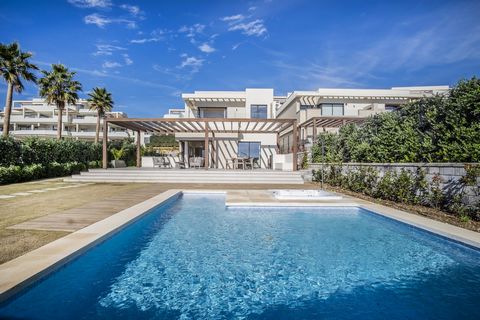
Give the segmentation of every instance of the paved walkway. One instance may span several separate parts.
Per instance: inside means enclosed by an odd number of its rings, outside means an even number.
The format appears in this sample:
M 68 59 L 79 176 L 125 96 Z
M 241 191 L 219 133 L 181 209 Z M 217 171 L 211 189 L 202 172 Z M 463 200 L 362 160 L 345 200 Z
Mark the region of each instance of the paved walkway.
M 170 189 L 221 190 L 230 190 L 235 193 L 235 189 L 273 189 L 278 188 L 278 185 L 242 185 L 226 184 L 218 185 L 212 184 L 208 185 L 200 184 L 149 184 L 147 186 L 125 192 L 99 200 L 95 201 L 95 195 L 92 193 L 92 201 L 84 205 L 74 208 L 49 214 L 8 227 L 6 229 L 27 230 L 58 231 L 74 232 L 91 224 L 104 219 L 124 209 L 146 200 L 160 193 Z M 286 188 L 315 188 L 315 185 L 287 185 Z M 83 186 L 88 185 L 85 183 L 81 183 L 77 186 Z M 43 190 L 52 189 L 59 190 L 55 188 L 47 188 Z M 35 189 L 27 192 L 34 193 Z
M 79 207 L 70 209 L 60 212 L 50 214 L 15 225 L 7 228 L 8 229 L 40 230 L 53 231 L 62 231 L 73 232 L 105 218 L 115 213 L 154 196 L 166 188 L 155 186 L 150 186 L 125 193 L 100 200 L 91 202 Z M 80 186 L 87 184 L 79 184 Z
M 5 199 L 9 199 L 17 197 L 29 196 L 34 194 L 43 193 L 51 191 L 55 191 L 63 189 L 73 188 L 94 184 L 92 183 L 76 183 L 64 185 L 66 184 L 62 182 L 63 183 L 57 183 L 61 186 L 54 187 L 50 187 L 46 188 L 29 190 L 22 192 L 18 192 L 10 194 L 0 195 L 0 200 Z

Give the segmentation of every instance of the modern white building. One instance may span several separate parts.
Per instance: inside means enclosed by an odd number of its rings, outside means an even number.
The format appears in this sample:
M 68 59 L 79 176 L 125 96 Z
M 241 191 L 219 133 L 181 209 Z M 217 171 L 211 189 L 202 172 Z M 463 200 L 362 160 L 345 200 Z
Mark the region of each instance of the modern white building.
M 392 111 L 413 100 L 440 94 L 445 94 L 449 91 L 449 86 L 417 86 L 415 87 L 394 87 L 390 89 L 359 89 L 321 88 L 315 91 L 295 91 L 289 94 L 285 101 L 276 109 L 276 118 L 281 119 L 296 119 L 300 129 L 300 147 L 309 147 L 314 139 L 318 130 L 325 131 L 337 131 L 339 127 L 348 123 L 362 123 L 366 118 L 375 114 Z M 292 141 L 292 134 L 286 134 L 281 137 L 281 148 L 287 150 L 291 149 Z
M 31 100 L 15 100 L 13 104 L 10 121 L 10 134 L 14 137 L 19 139 L 32 136 L 45 137 L 56 137 L 57 131 L 58 111 L 55 105 L 49 105 L 42 99 L 33 99 Z M 97 112 L 89 109 L 87 100 L 81 99 L 75 104 L 66 106 L 63 113 L 63 132 L 61 136 L 84 140 L 95 140 L 97 117 Z M 126 139 L 132 135 L 124 128 L 112 125 L 109 129 L 109 139 L 114 140 Z M 128 116 L 122 112 L 108 112 L 106 116 L 109 118 L 124 118 Z M 4 110 L 0 114 L 0 131 L 3 131 Z M 101 119 L 101 126 L 103 126 L 103 119 Z M 100 140 L 101 138 L 102 130 L 101 128 L 100 133 Z
M 336 131 L 340 127 L 348 123 L 361 123 L 371 115 L 395 110 L 412 100 L 448 92 L 449 86 L 424 86 L 422 87 L 394 87 L 390 89 L 339 89 L 321 88 L 315 91 L 295 91 L 285 96 L 275 96 L 273 89 L 254 89 L 248 88 L 244 91 L 198 91 L 182 94 L 185 105 L 184 109 L 170 109 L 165 118 L 189 119 L 195 124 L 195 119 L 291 119 L 296 120 L 296 135 L 298 139 L 295 149 L 304 150 L 310 147 L 318 131 Z M 261 132 L 267 126 L 258 126 L 259 131 L 248 133 L 248 129 L 240 130 L 236 133 L 216 133 L 212 148 L 214 156 L 208 165 L 218 168 L 227 168 L 232 158 L 254 158 L 259 168 L 279 168 L 291 166 L 294 146 L 293 139 L 293 126 L 279 132 Z M 176 132 L 175 136 L 186 159 L 205 156 L 204 132 Z
M 275 112 L 281 98 L 275 97 L 273 89 L 254 89 L 248 88 L 244 91 L 196 91 L 192 93 L 181 94 L 186 106 L 181 117 L 192 119 L 216 119 L 220 120 L 251 119 L 256 122 L 264 119 L 275 119 Z M 267 125 L 261 125 L 259 121 L 255 129 L 252 124 L 243 123 L 245 128 L 242 128 L 242 122 L 236 123 L 218 121 L 218 124 L 213 121 L 213 126 L 223 126 L 227 123 L 231 126 L 237 126 L 237 132 L 223 132 L 211 133 L 216 137 L 210 145 L 213 151 L 213 156 L 210 160 L 210 166 L 218 168 L 238 167 L 237 159 L 251 159 L 253 168 L 273 168 L 277 160 L 277 133 L 267 130 Z M 204 158 L 205 154 L 204 134 L 195 132 L 179 132 L 174 134 L 179 143 L 185 158 L 199 157 Z M 263 133 L 261 127 L 265 129 Z

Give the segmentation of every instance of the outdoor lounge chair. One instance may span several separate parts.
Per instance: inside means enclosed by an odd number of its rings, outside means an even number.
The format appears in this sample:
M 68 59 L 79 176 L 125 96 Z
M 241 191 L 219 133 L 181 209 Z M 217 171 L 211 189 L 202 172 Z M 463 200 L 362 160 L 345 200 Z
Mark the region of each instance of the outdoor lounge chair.
M 182 156 L 179 156 L 178 160 L 179 161 L 175 160 L 175 168 L 178 169 L 185 169 L 186 167 L 186 162 L 184 160 Z
M 171 168 L 171 165 L 169 161 L 164 157 L 153 157 L 153 165 L 154 167 L 158 166 L 160 168 Z
M 192 168 L 198 168 L 203 167 L 204 163 L 203 158 L 201 157 L 192 157 L 194 158 L 190 158 L 189 165 Z

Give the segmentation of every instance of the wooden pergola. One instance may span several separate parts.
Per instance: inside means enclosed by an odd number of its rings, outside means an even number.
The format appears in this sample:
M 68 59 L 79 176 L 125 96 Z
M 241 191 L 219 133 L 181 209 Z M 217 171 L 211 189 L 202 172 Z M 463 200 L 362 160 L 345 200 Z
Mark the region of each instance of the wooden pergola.
M 299 128 L 307 130 L 309 127 L 313 127 L 313 141 L 315 141 L 317 136 L 317 132 L 318 128 L 338 128 L 352 123 L 355 124 L 360 124 L 366 121 L 367 117 L 359 117 L 337 116 L 322 116 L 320 117 L 313 117 L 300 124 L 299 123 Z
M 277 146 L 279 134 L 288 129 L 292 130 L 294 138 L 293 148 L 292 152 L 296 155 L 297 149 L 298 132 L 296 119 L 262 119 L 226 118 L 106 118 L 103 127 L 103 168 L 106 169 L 108 164 L 107 153 L 108 130 L 109 124 L 111 124 L 131 130 L 137 133 L 136 152 L 136 163 L 137 167 L 141 167 L 141 147 L 140 132 L 167 134 L 184 133 L 205 133 L 205 154 L 207 155 L 209 147 L 210 132 L 213 140 L 216 133 L 277 133 Z M 297 157 L 293 156 L 293 167 L 295 171 L 297 167 Z M 209 164 L 209 157 L 205 156 L 205 168 L 207 171 Z

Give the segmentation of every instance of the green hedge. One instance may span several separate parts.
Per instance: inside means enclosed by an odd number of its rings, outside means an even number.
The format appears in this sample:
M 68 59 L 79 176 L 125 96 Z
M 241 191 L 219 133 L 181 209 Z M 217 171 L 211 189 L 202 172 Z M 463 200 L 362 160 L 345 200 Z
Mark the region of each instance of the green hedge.
M 15 140 L 12 138 L 2 138 L 0 140 L 0 166 L 12 166 L 10 165 L 22 166 L 36 164 L 41 164 L 45 166 L 53 162 L 62 163 L 78 162 L 87 165 L 91 162 L 102 161 L 102 145 L 86 141 L 67 139 L 60 140 L 34 137 L 23 140 Z M 123 149 L 122 158 L 129 166 L 135 165 L 136 157 L 136 147 L 131 138 L 120 141 L 112 141 L 108 143 L 108 161 L 113 159 L 111 151 L 114 149 Z
M 75 174 L 88 168 L 86 165 L 82 163 L 77 162 L 61 163 L 53 162 L 47 165 L 33 164 L 24 166 L 12 165 L 5 167 L 0 167 L 0 184 L 5 184 L 30 181 L 38 179 L 60 177 Z M 91 165 L 96 165 L 96 162 L 92 162 Z
M 368 119 L 363 125 L 357 126 L 352 124 L 342 127 L 338 134 L 330 133 L 321 133 L 312 150 L 312 162 L 379 162 L 383 163 L 400 162 L 480 162 L 480 79 L 474 78 L 467 81 L 461 81 L 454 87 L 447 96 L 439 95 L 418 100 L 401 107 L 398 111 L 379 114 Z
M 91 142 L 68 139 L 61 140 L 51 139 L 45 139 L 33 137 L 22 140 L 15 140 L 12 138 L 0 138 L 0 166 L 8 166 L 15 165 L 20 166 L 25 165 L 38 164 L 47 165 L 54 162 L 63 163 L 77 162 L 86 164 L 92 161 L 97 161 L 101 159 L 102 149 L 101 144 L 95 144 Z
M 472 219 L 480 221 L 480 200 L 475 203 L 466 202 L 467 188 L 469 193 L 480 197 L 480 186 L 477 182 L 480 175 L 480 166 L 466 166 L 466 176 L 457 181 L 444 182 L 439 175 L 435 175 L 432 180 L 428 181 L 424 170 L 420 169 L 414 172 L 403 169 L 399 172 L 387 171 L 382 177 L 376 169 L 369 167 L 361 167 L 355 170 L 343 171 L 342 165 L 330 164 L 322 170 L 314 170 L 314 180 L 318 181 L 322 180 L 329 185 L 336 186 L 373 197 L 403 203 L 433 207 L 456 215 L 463 219 Z

